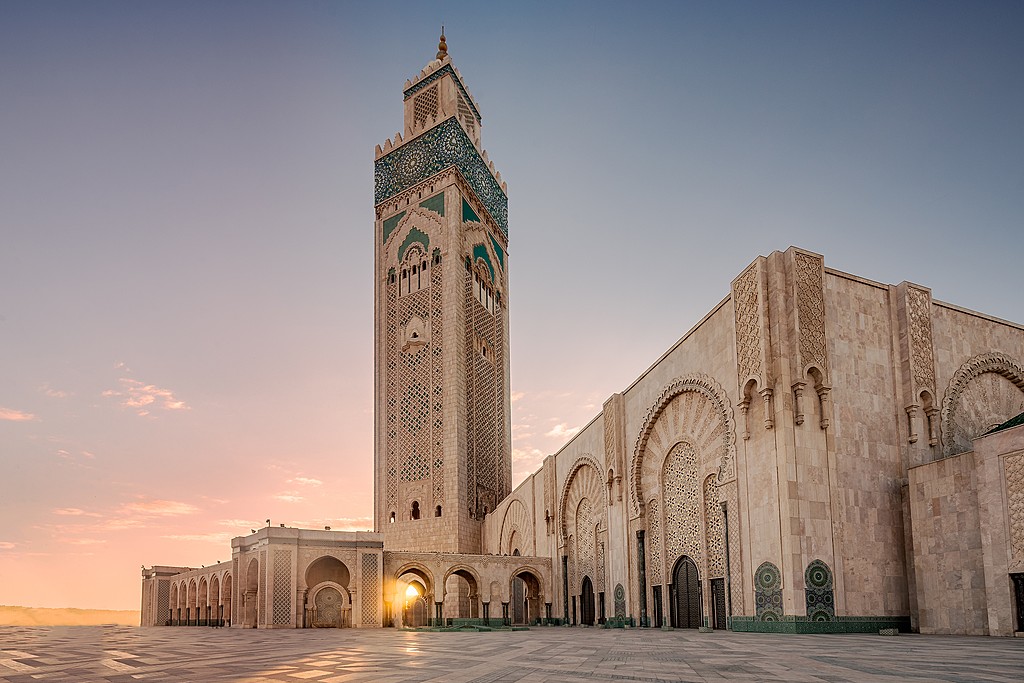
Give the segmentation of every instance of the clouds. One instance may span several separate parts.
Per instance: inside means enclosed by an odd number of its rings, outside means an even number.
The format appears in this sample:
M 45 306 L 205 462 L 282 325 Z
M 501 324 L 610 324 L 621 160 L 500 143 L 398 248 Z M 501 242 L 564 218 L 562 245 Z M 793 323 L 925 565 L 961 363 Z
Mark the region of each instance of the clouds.
M 313 486 L 318 486 L 322 485 L 322 481 L 318 479 L 306 477 L 296 477 L 288 481 L 299 484 Z
M 108 389 L 102 392 L 103 397 L 120 399 L 119 402 L 122 407 L 133 409 L 140 416 L 150 415 L 153 410 L 158 409 L 170 411 L 179 411 L 192 409 L 184 401 L 175 396 L 172 390 L 158 387 L 129 377 L 123 377 L 118 380 L 121 385 L 121 389 Z
M 19 422 L 28 421 L 35 421 L 39 419 L 34 414 L 18 410 L 0 406 L 0 420 Z
M 14 543 L 4 541 L 0 541 L 0 550 L 11 550 L 16 547 Z
M 552 429 L 545 434 L 545 436 L 560 439 L 568 439 L 575 435 L 580 431 L 580 427 L 568 427 L 568 425 L 564 423 L 560 423 L 555 425 Z
M 160 500 L 153 500 L 149 501 L 142 500 L 123 504 L 119 513 L 126 515 L 132 515 L 145 518 L 187 515 L 199 512 L 199 508 L 191 504 L 178 501 Z
M 98 517 L 102 516 L 98 513 L 92 512 L 88 512 L 78 508 L 56 508 L 52 510 L 53 514 L 61 516 L 73 516 L 77 517 L 79 516 Z

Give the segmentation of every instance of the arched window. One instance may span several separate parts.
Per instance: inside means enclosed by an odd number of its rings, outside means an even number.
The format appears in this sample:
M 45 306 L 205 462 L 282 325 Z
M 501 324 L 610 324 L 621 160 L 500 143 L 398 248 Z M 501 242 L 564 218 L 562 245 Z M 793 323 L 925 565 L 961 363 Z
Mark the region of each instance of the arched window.
M 442 515 L 442 506 L 438 505 L 435 509 L 435 517 L 441 517 Z
M 414 521 L 420 519 L 420 512 L 419 505 L 418 501 L 413 501 L 411 511 L 411 517 Z
M 394 523 L 396 519 L 396 512 L 392 511 L 389 518 L 389 523 Z

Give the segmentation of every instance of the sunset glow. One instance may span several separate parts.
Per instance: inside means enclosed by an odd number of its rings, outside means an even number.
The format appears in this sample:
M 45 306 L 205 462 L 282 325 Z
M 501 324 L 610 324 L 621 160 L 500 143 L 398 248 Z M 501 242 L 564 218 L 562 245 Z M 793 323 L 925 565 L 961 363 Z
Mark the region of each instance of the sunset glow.
M 344 531 L 373 529 L 373 151 L 400 126 L 402 83 L 435 54 L 437 29 L 444 20 L 450 53 L 484 106 L 482 140 L 508 181 L 513 485 L 520 483 L 728 294 L 732 277 L 758 256 L 793 244 L 828 255 L 829 266 L 886 282 L 905 278 L 931 285 L 935 298 L 1024 322 L 1018 259 L 1024 245 L 1024 139 L 1018 127 L 1024 99 L 1024 4 L 991 2 L 980 5 L 788 3 L 577 3 L 512 6 L 471 3 L 115 3 L 7 2 L 0 25 L 0 56 L 6 66 L 0 130 L 0 231 L 0 497 L 0 605 L 139 609 L 140 565 L 180 563 L 196 567 L 230 559 L 230 539 L 271 524 Z

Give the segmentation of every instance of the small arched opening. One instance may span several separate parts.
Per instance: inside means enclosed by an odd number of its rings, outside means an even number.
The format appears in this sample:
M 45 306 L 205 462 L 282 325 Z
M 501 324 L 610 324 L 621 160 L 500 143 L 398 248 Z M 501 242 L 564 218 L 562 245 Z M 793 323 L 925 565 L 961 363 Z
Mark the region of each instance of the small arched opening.
M 595 617 L 595 600 L 593 584 L 589 576 L 585 576 L 581 582 L 580 597 L 580 625 L 594 626 Z
M 521 620 L 516 623 L 525 624 L 540 624 L 542 617 L 542 608 L 544 604 L 541 578 L 534 570 L 528 567 L 523 567 L 514 571 L 511 577 L 510 593 L 515 601 L 516 582 L 522 587 L 523 594 L 521 599 L 522 605 Z M 516 620 L 516 611 L 513 606 L 512 619 Z
M 479 605 L 480 601 L 479 588 L 479 583 L 475 575 L 467 567 L 460 567 L 449 571 L 445 578 L 444 613 L 445 618 L 479 618 Z
M 256 628 L 258 623 L 259 611 L 258 603 L 259 599 L 259 562 L 257 558 L 253 557 L 247 566 L 242 605 L 243 613 L 243 625 L 246 627 Z
M 332 556 L 322 556 L 311 563 L 307 568 L 304 576 L 307 589 L 307 597 L 305 605 L 305 625 L 321 628 L 336 628 L 351 626 L 351 597 L 348 590 L 350 579 L 350 571 L 342 561 Z
M 233 581 L 231 573 L 225 573 L 222 584 L 221 595 L 221 617 L 225 620 L 225 625 L 230 626 L 232 618 L 232 601 Z
M 683 555 L 676 563 L 672 574 L 673 584 L 670 588 L 672 595 L 672 626 L 679 628 L 697 628 L 702 625 L 701 616 L 702 612 L 700 582 L 696 564 L 692 559 Z

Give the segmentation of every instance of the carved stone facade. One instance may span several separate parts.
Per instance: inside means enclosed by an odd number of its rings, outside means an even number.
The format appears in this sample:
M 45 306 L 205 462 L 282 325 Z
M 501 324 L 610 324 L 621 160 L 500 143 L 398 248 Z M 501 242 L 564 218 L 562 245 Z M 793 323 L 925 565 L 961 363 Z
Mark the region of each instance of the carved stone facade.
M 444 51 L 404 88 L 405 126 L 377 150 L 375 166 L 375 534 L 268 527 L 232 541 L 233 560 L 208 568 L 154 567 L 143 572 L 144 623 L 197 623 L 221 618 L 237 627 L 418 626 L 460 619 L 491 624 L 552 623 L 730 628 L 747 631 L 804 632 L 874 631 L 889 628 L 955 633 L 1013 634 L 1024 587 L 1024 426 L 1014 422 L 1024 410 L 1024 327 L 937 301 L 921 285 L 877 283 L 826 267 L 824 256 L 794 247 L 757 258 L 732 281 L 729 295 L 632 384 L 608 397 L 600 414 L 512 491 L 508 305 L 508 223 L 506 188 L 481 147 L 481 112 Z

